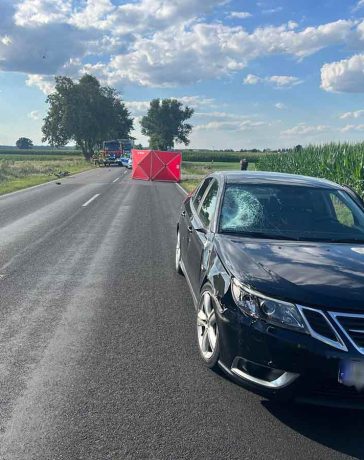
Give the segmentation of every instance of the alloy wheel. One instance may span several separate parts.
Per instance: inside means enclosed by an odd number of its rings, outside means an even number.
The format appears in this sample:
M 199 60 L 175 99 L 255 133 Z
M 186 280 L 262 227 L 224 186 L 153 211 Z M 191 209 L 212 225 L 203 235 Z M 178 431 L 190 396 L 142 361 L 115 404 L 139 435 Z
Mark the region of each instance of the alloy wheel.
M 217 345 L 218 335 L 218 328 L 216 320 L 216 314 L 213 305 L 213 300 L 209 292 L 205 292 L 201 300 L 197 316 L 197 326 L 198 342 L 201 354 L 206 361 L 210 360 L 213 355 Z

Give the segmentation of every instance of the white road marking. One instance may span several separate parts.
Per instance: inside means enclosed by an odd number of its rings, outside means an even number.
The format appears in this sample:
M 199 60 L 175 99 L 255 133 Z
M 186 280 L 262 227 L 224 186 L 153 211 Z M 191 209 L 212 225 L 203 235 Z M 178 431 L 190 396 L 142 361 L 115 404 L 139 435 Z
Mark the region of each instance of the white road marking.
M 187 193 L 177 182 L 176 185 L 186 196 L 187 194 Z
M 86 207 L 87 206 L 97 198 L 100 194 L 97 194 L 95 195 L 85 203 L 81 206 L 83 207 Z
M 113 183 L 117 182 L 120 178 L 121 177 L 117 177 L 113 182 Z
M 129 171 L 127 169 L 125 172 L 124 170 L 124 174 L 125 174 Z

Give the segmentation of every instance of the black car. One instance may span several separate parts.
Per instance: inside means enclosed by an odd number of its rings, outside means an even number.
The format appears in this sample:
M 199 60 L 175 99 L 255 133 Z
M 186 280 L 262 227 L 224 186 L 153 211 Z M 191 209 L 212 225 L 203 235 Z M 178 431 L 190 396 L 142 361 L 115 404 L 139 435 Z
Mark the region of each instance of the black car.
M 364 407 L 364 205 L 360 197 L 349 188 L 321 179 L 286 174 L 251 172 L 219 172 L 206 177 L 195 191 L 184 202 L 177 227 L 176 270 L 186 276 L 196 307 L 197 342 L 202 359 L 209 368 L 220 368 L 236 381 L 261 394 L 281 400 L 295 400 L 325 404 Z

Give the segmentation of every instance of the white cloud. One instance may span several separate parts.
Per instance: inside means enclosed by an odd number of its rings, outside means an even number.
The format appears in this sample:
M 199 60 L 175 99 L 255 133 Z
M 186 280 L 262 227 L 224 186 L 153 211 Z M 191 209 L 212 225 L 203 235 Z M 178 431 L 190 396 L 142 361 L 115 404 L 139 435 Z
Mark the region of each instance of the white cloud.
M 148 28 L 143 34 L 133 34 L 127 47 L 119 52 L 114 52 L 108 63 L 102 62 L 97 63 L 98 69 L 111 84 L 132 82 L 147 86 L 172 86 L 189 84 L 208 79 L 223 77 L 243 68 L 252 60 L 262 56 L 277 54 L 287 54 L 302 58 L 311 54 L 327 46 L 341 41 L 351 31 L 353 24 L 349 21 L 339 21 L 317 27 L 307 28 L 300 32 L 293 30 L 296 24 L 292 23 L 277 27 L 270 26 L 257 29 L 249 35 L 242 27 L 230 27 L 219 24 L 193 23 L 175 23 L 171 21 L 168 27 L 147 35 Z M 87 45 L 86 37 L 81 36 L 71 44 L 62 47 L 63 52 L 71 57 L 82 56 L 82 50 Z M 41 66 L 38 59 L 31 60 L 34 73 L 40 73 L 37 69 Z M 66 56 L 61 55 L 55 60 L 59 64 L 65 63 Z M 94 46 L 96 51 L 98 43 L 106 47 L 104 35 Z M 121 46 L 118 40 L 114 38 L 114 49 Z M 113 21 L 107 28 L 115 32 Z M 135 7 L 143 4 L 139 3 L 125 6 Z M 99 34 L 106 34 L 102 30 L 98 30 Z M 36 41 L 43 44 L 46 39 Z M 74 52 L 77 43 L 79 50 Z M 120 34 L 129 30 L 125 28 Z M 113 20 L 107 15 L 108 21 Z
M 40 118 L 40 112 L 36 110 L 35 110 L 28 113 L 28 117 L 33 120 L 39 120 Z
M 251 115 L 244 115 L 233 113 L 224 112 L 216 111 L 211 111 L 207 112 L 195 112 L 194 116 L 196 117 L 203 118 L 213 118 L 217 119 L 234 120 L 243 120 L 247 118 L 253 116 Z
M 109 0 L 89 0 L 84 8 L 74 14 L 70 21 L 74 25 L 84 28 L 95 27 L 106 30 L 110 29 L 119 34 L 132 33 L 130 32 L 146 33 L 167 28 L 172 24 L 176 26 L 187 21 L 195 20 L 199 16 L 209 12 L 215 7 L 224 4 L 225 0 L 206 0 L 197 2 L 194 0 L 172 0 L 168 1 L 162 0 L 143 0 L 126 3 L 116 6 Z
M 7 8 L 3 8 L 6 18 L 0 17 L 1 31 L 12 40 L 0 40 L 0 69 L 39 75 L 52 75 L 63 72 L 77 76 L 88 70 L 93 72 L 104 81 L 113 85 L 125 85 L 129 83 L 157 87 L 188 85 L 201 81 L 224 77 L 244 68 L 254 59 L 272 55 L 288 55 L 301 59 L 331 45 L 350 43 L 355 38 L 359 44 L 361 39 L 357 22 L 348 19 L 299 30 L 297 23 L 291 21 L 280 26 L 263 26 L 249 32 L 240 26 L 234 27 L 215 22 L 207 23 L 204 17 L 214 9 L 224 4 L 226 0 L 135 0 L 117 5 L 110 0 L 90 0 L 77 3 L 72 0 L 24 0 L 16 2 L 7 2 Z M 278 87 L 290 86 L 280 80 L 270 82 Z M 243 17 L 246 11 L 234 11 L 230 13 Z M 66 67 L 71 59 L 79 64 Z
M 150 101 L 125 101 L 125 104 L 129 110 L 130 110 L 133 115 L 141 114 L 145 114 L 148 110 L 150 105 Z
M 70 19 L 71 24 L 81 28 L 97 27 L 99 29 L 106 29 L 111 26 L 115 20 L 115 13 L 117 9 L 111 2 L 110 0 L 88 0 L 84 8 L 74 13 Z
M 359 118 L 364 117 L 364 110 L 356 110 L 358 111 L 346 112 L 340 115 L 339 119 L 355 119 Z
M 85 55 L 88 47 L 87 43 L 94 37 L 94 32 L 80 31 L 65 24 L 52 23 L 41 25 L 37 27 L 15 27 L 10 34 L 11 41 L 6 44 L 0 41 L 0 70 L 37 74 L 51 75 L 59 72 L 62 66 L 66 64 L 71 58 L 75 59 Z
M 19 26 L 23 26 L 45 24 L 57 22 L 66 22 L 69 16 L 72 12 L 72 0 L 24 0 L 26 1 L 16 3 L 16 12 L 14 16 L 15 24 Z
M 4 35 L 6 36 L 3 36 L 0 40 L 1 43 L 6 46 L 10 45 L 12 42 L 11 37 L 8 36 L 8 35 Z
M 265 79 L 263 79 L 253 74 L 248 74 L 245 78 L 243 82 L 244 84 L 249 85 L 255 85 L 259 83 Z
M 292 137 L 301 136 L 314 135 L 321 134 L 331 129 L 330 128 L 330 127 L 326 125 L 308 125 L 305 123 L 301 123 L 291 128 L 284 130 L 281 132 L 281 136 L 286 137 Z
M 275 104 L 275 107 L 280 110 L 286 109 L 288 107 L 283 103 L 279 102 Z
M 39 89 L 45 94 L 49 94 L 54 90 L 55 84 L 53 77 L 43 76 L 44 75 L 31 74 L 33 75 L 28 75 L 28 77 L 26 80 L 26 85 L 30 87 L 35 87 Z
M 359 0 L 358 2 L 353 9 L 353 11 L 356 11 L 364 6 L 364 0 Z
M 251 13 L 243 11 L 233 11 L 228 14 L 229 19 L 230 18 L 235 19 L 245 19 L 251 17 L 252 15 Z
M 201 96 L 179 96 L 181 97 L 175 96 L 177 97 L 171 97 L 172 99 L 176 99 L 184 104 L 196 109 L 203 107 L 211 107 L 214 103 L 214 99 L 208 98 Z M 143 100 L 141 101 L 125 101 L 125 104 L 134 115 L 144 115 L 148 110 L 150 106 L 150 101 Z
M 289 88 L 297 85 L 302 83 L 303 81 L 296 77 L 292 76 L 287 76 L 281 75 L 279 76 L 261 77 L 251 74 L 249 74 L 244 80 L 244 84 L 251 85 L 255 85 L 259 83 L 267 83 L 277 88 L 282 88 L 284 87 Z
M 302 83 L 302 82 L 303 81 L 296 77 L 290 76 L 271 76 L 273 77 L 269 77 L 267 81 L 268 81 L 273 84 L 277 87 L 290 87 L 295 86 Z
M 364 124 L 359 124 L 361 125 L 347 125 L 339 130 L 343 133 L 354 132 L 360 132 L 364 131 Z
M 263 121 L 256 121 L 248 120 L 240 121 L 212 121 L 206 124 L 200 125 L 195 126 L 194 130 L 201 131 L 209 131 L 209 130 L 213 131 L 217 130 L 228 131 L 247 131 L 256 129 L 264 126 L 268 126 L 270 124 Z
M 208 98 L 204 96 L 184 96 L 180 97 L 175 97 L 175 99 L 177 99 L 183 103 L 183 104 L 188 105 L 194 108 L 198 108 L 208 106 L 214 106 L 215 102 L 216 101 L 212 98 Z
M 321 69 L 321 88 L 330 92 L 342 92 L 357 93 L 364 92 L 364 54 L 360 54 L 350 57 L 352 58 L 326 64 Z
M 266 9 L 262 10 L 262 13 L 265 14 L 272 14 L 277 13 L 283 10 L 283 7 L 281 6 L 273 8 L 269 9 Z

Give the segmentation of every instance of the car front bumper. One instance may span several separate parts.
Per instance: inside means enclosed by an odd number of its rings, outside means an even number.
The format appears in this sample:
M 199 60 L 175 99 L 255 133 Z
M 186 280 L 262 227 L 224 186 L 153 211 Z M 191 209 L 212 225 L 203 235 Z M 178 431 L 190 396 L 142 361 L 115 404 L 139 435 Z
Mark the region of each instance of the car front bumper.
M 220 365 L 234 380 L 255 391 L 265 396 L 275 396 L 279 398 L 333 406 L 353 407 L 364 408 L 364 391 L 359 391 L 354 387 L 345 386 L 339 382 L 339 373 L 342 361 L 364 361 L 364 356 L 348 344 L 348 351 L 337 349 L 316 339 L 309 335 L 269 325 L 262 321 L 253 321 L 237 310 L 227 308 L 221 310 L 218 316 L 218 320 L 220 335 Z

